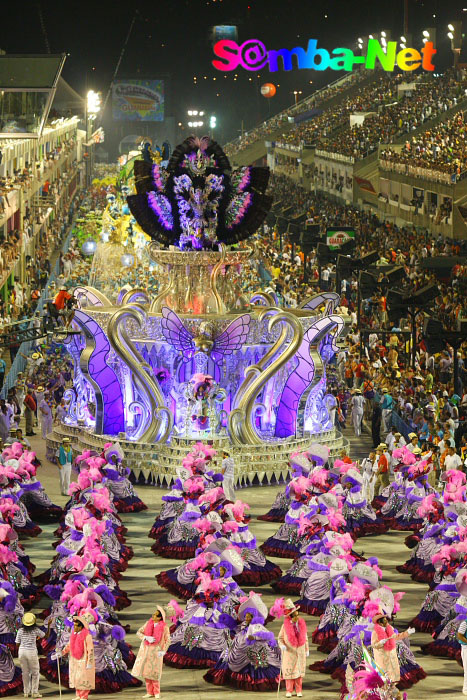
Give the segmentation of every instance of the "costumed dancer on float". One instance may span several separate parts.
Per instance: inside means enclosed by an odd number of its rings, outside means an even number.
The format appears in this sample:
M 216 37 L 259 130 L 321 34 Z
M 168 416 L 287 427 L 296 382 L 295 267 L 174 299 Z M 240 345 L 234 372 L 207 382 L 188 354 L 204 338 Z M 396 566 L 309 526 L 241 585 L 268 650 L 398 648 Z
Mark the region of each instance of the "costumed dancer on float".
M 71 633 L 69 642 L 62 651 L 57 655 L 65 656 L 69 654 L 69 686 L 76 689 L 77 697 L 86 700 L 91 690 L 95 689 L 95 665 L 93 640 L 89 631 L 89 624 L 94 621 L 94 617 L 86 612 L 73 618 L 74 627 Z
M 151 618 L 138 630 L 137 635 L 141 640 L 141 644 L 131 674 L 145 681 L 147 691 L 143 698 L 160 698 L 160 684 L 163 667 L 163 658 L 170 644 L 170 638 L 169 627 L 166 622 L 166 611 L 162 607 L 157 605 L 154 613 Z
M 281 666 L 281 678 L 285 680 L 286 688 L 286 697 L 291 697 L 294 692 L 298 697 L 302 697 L 302 685 L 306 670 L 306 659 L 309 655 L 307 628 L 305 620 L 299 616 L 299 608 L 295 606 L 291 599 L 277 599 L 269 614 L 277 618 L 284 616 L 284 620 L 278 636 L 279 645 L 282 653 Z

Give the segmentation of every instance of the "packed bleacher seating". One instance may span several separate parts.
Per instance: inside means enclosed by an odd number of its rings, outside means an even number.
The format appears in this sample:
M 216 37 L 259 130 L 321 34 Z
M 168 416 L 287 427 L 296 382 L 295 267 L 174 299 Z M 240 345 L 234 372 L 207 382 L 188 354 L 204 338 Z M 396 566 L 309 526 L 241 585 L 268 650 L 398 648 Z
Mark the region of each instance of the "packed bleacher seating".
M 467 168 L 466 126 L 464 112 L 459 112 L 453 117 L 407 140 L 400 152 L 390 149 L 384 150 L 380 155 L 381 166 L 386 169 L 424 178 L 447 183 L 455 182 Z

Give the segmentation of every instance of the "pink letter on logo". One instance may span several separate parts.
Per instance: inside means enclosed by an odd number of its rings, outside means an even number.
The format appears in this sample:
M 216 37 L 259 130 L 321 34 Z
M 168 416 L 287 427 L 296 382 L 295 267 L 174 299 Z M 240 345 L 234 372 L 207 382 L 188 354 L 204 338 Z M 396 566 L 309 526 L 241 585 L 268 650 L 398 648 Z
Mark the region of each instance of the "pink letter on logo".
M 212 61 L 212 65 L 218 70 L 223 71 L 233 71 L 239 64 L 239 53 L 238 55 L 239 46 L 234 40 L 224 39 L 216 43 L 213 48 L 215 55 L 224 60 L 221 61 L 215 60 Z

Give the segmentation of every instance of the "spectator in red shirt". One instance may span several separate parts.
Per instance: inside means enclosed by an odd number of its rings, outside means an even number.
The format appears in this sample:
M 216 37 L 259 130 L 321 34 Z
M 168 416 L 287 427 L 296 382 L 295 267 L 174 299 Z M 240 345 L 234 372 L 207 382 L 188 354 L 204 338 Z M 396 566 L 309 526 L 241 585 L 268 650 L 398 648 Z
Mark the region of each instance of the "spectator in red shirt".
M 355 388 L 360 388 L 364 378 L 364 370 L 365 368 L 363 362 L 360 360 L 356 366 L 355 369 Z
M 62 311 L 64 308 L 66 303 L 71 297 L 66 287 L 61 287 L 55 298 L 53 303 L 57 310 L 58 311 Z

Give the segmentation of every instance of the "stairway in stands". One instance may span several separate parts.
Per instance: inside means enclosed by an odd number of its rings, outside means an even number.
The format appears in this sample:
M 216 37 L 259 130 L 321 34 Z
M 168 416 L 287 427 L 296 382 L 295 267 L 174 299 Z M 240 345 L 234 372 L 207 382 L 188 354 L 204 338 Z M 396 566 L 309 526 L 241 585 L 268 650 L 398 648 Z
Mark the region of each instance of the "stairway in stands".
M 347 427 L 342 431 L 344 436 L 349 443 L 349 456 L 354 460 L 361 460 L 367 457 L 372 448 L 372 442 L 371 437 L 367 432 L 363 432 L 360 437 L 356 437 L 352 427 Z

